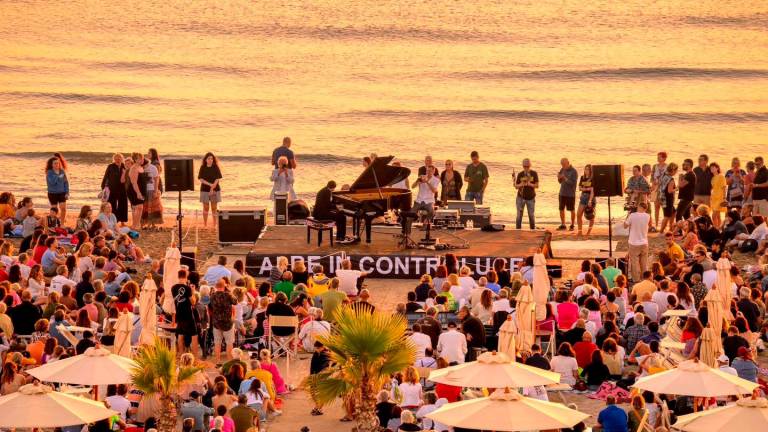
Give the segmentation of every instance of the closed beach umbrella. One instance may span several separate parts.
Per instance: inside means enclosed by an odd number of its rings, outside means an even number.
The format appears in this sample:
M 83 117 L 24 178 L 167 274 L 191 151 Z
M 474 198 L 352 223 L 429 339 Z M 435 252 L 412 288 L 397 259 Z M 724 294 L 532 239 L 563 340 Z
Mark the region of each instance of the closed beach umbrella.
M 114 354 L 130 358 L 131 356 L 131 335 L 133 331 L 133 314 L 126 312 L 120 314 L 115 324 L 115 333 Z
M 516 314 L 518 334 L 516 339 L 517 345 L 517 351 L 530 351 L 532 345 L 534 341 L 535 321 L 534 309 L 535 305 L 531 288 L 527 283 L 521 287 L 516 298 L 517 305 Z
M 178 283 L 178 272 L 181 267 L 181 254 L 178 248 L 174 247 L 169 247 L 166 251 L 164 262 L 163 275 L 163 283 L 164 291 L 162 303 L 162 307 L 163 311 L 171 315 L 175 314 L 175 305 L 171 290 L 172 287 Z
M 476 430 L 484 430 L 505 432 L 543 430 L 569 428 L 587 419 L 589 415 L 569 408 L 559 403 L 549 402 L 522 396 L 513 389 L 497 390 L 488 397 L 446 404 L 425 416 L 435 421 L 450 426 Z
M 560 374 L 516 362 L 504 353 L 487 352 L 480 355 L 476 361 L 466 363 L 432 371 L 429 376 L 430 381 L 454 386 L 487 388 L 528 387 L 560 383 Z
M 131 382 L 131 370 L 137 365 L 133 360 L 114 354 L 103 348 L 90 348 L 83 354 L 54 362 L 28 370 L 29 374 L 42 381 L 60 383 L 93 386 L 97 385 L 124 384 Z
M 680 363 L 676 368 L 638 379 L 633 386 L 638 389 L 650 391 L 656 393 L 686 396 L 711 397 L 719 397 L 733 395 L 749 394 L 759 385 L 709 366 L 697 360 L 689 360 Z
M 139 341 L 140 345 L 152 345 L 155 341 L 157 330 L 157 320 L 156 299 L 157 287 L 152 276 L 148 274 L 141 289 L 140 298 L 140 311 L 141 331 Z
M 679 417 L 673 428 L 687 432 L 720 432 L 743 431 L 753 431 L 766 430 L 768 426 L 768 402 L 765 398 L 739 399 L 735 404 L 691 414 Z
M 715 345 L 714 330 L 708 325 L 703 331 L 700 338 L 700 361 L 711 367 L 717 367 L 717 359 L 721 353 L 720 345 Z
M 506 319 L 499 329 L 499 339 L 498 348 L 499 352 L 505 354 L 506 354 L 513 362 L 516 356 L 516 344 L 515 337 L 517 330 L 515 323 L 511 315 L 508 315 Z
M 708 315 L 708 326 L 715 330 L 713 335 L 714 339 L 714 343 L 718 346 L 722 346 L 721 337 L 721 332 L 723 327 L 724 311 L 722 305 L 722 298 L 719 291 L 720 290 L 712 289 L 705 295 L 704 301 L 707 307 Z
M 535 310 L 536 320 L 540 321 L 546 319 L 546 305 L 551 288 L 546 265 L 546 257 L 541 253 L 536 253 L 534 257 L 533 290 L 533 295 L 536 306 Z
M 87 424 L 113 416 L 116 412 L 106 408 L 104 404 L 81 397 L 54 391 L 51 387 L 37 383 L 24 385 L 16 392 L 0 397 L 0 427 L 6 429 L 17 428 L 30 429 L 51 428 Z
M 721 258 L 716 262 L 717 274 L 717 279 L 716 286 L 721 298 L 723 309 L 726 317 L 730 317 L 730 303 L 732 296 L 731 291 L 733 282 L 730 275 L 731 263 L 727 258 Z

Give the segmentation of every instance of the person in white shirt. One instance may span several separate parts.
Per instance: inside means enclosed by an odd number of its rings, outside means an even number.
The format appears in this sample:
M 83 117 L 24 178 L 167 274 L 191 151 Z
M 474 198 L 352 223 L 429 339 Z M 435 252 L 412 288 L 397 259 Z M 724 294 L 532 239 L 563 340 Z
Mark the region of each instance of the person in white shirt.
M 670 285 L 669 281 L 665 279 L 660 282 L 660 289 L 652 294 L 651 300 L 658 306 L 658 313 L 659 317 L 669 308 L 669 304 L 668 297 L 671 295 L 677 298 L 676 294 L 670 289 Z
M 120 416 L 122 421 L 126 421 L 128 411 L 131 406 L 131 403 L 126 397 L 128 391 L 126 384 L 119 384 L 116 388 L 116 394 L 106 397 L 105 401 L 110 409 L 117 412 Z
M 69 279 L 69 273 L 67 267 L 61 264 L 57 269 L 57 275 L 52 278 L 50 284 L 50 292 L 56 292 L 61 294 L 63 286 L 67 285 L 71 285 L 73 287 L 78 284 L 74 281 Z
M 469 301 L 470 306 L 476 306 L 480 301 L 481 296 L 487 285 L 487 277 L 481 277 L 478 281 L 477 285 L 474 286 L 470 291 L 470 303 Z
M 422 388 L 419 377 L 419 375 L 414 366 L 407 367 L 403 376 L 403 382 L 398 386 L 402 396 L 402 400 L 399 406 L 406 408 L 419 408 L 423 403 L 421 398 Z
M 513 311 L 508 298 L 508 291 L 504 289 L 500 290 L 498 299 L 493 302 L 492 309 L 493 313 L 497 312 L 502 311 L 509 313 Z
M 298 335 L 303 347 L 306 352 L 314 352 L 314 344 L 318 336 L 330 335 L 331 325 L 328 321 L 323 320 L 324 316 L 323 309 L 319 308 L 310 308 L 309 312 L 312 315 L 313 319 L 302 326 Z
M 438 422 L 434 422 L 426 416 L 449 402 L 446 398 L 440 398 L 439 400 L 434 392 L 427 392 L 424 397 L 425 404 L 416 412 L 416 417 L 422 421 L 423 430 L 448 431 L 449 427 Z
M 341 269 L 336 270 L 336 276 L 340 281 L 339 290 L 349 296 L 357 296 L 358 292 L 358 282 L 359 278 L 367 276 L 368 273 L 357 270 L 353 270 L 351 262 L 348 258 L 342 261 Z
M 465 357 L 468 351 L 467 346 L 466 336 L 457 330 L 457 323 L 454 321 L 450 321 L 447 326 L 447 331 L 440 334 L 438 341 L 437 350 L 441 357 L 450 363 L 455 362 L 461 364 L 465 362 Z
M 630 213 L 624 223 L 625 228 L 629 229 L 628 244 L 628 255 L 630 267 L 629 269 L 632 280 L 636 282 L 641 280 L 642 273 L 648 269 L 648 232 L 650 221 L 650 215 L 647 211 L 647 204 L 641 201 L 637 206 L 637 211 Z
M 217 264 L 210 267 L 206 271 L 203 278 L 209 284 L 207 285 L 215 286 L 217 282 L 221 279 L 225 277 L 231 281 L 231 271 L 226 268 L 227 260 L 226 256 L 219 256 Z
M 704 283 L 708 290 L 713 288 L 717 281 L 717 272 L 714 268 L 710 270 L 703 271 L 702 278 L 702 282 Z M 733 291 L 733 285 L 732 288 Z
M 722 354 L 717 358 L 718 366 L 719 370 L 726 373 L 736 376 L 738 376 L 737 370 L 729 365 L 730 361 L 727 355 Z
M 559 347 L 557 353 L 550 361 L 551 370 L 560 374 L 560 382 L 566 384 L 574 386 L 578 377 L 578 365 L 571 344 L 567 342 L 562 342 Z
M 412 188 L 418 187 L 418 191 L 412 210 L 417 214 L 421 211 L 426 212 L 425 219 L 426 219 L 431 221 L 434 216 L 434 207 L 436 200 L 435 198 L 440 184 L 440 180 L 435 174 L 435 166 L 428 166 L 425 175 L 420 175 L 413 185 Z
M 422 331 L 421 324 L 415 323 L 412 328 L 412 333 L 409 337 L 416 347 L 416 361 L 424 357 L 427 349 L 431 349 L 432 347 L 431 338 L 427 335 L 421 332 Z
M 470 268 L 466 266 L 462 266 L 459 271 L 459 282 L 462 287 L 466 293 L 471 293 L 472 289 L 474 289 L 477 285 L 476 281 L 472 278 L 471 274 L 472 272 Z M 486 281 L 487 284 L 487 278 Z

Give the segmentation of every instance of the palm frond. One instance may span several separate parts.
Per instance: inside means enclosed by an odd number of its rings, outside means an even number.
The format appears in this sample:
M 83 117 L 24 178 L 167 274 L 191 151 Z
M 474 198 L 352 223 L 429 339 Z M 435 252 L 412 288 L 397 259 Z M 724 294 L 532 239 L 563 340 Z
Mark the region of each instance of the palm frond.
M 132 372 L 132 380 L 134 385 L 147 394 L 159 393 L 163 395 L 171 395 L 175 393 L 179 384 L 187 380 L 200 369 L 194 368 L 183 368 L 177 372 L 175 351 L 171 350 L 160 340 L 156 339 L 155 344 L 142 346 L 139 350 L 135 358 L 136 365 Z

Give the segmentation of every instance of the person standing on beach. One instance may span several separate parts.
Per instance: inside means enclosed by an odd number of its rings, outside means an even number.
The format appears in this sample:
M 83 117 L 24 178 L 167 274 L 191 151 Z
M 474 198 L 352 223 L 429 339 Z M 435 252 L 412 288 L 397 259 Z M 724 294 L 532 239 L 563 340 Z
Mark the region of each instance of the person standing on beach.
M 203 216 L 204 228 L 207 224 L 209 209 L 212 213 L 212 223 L 215 228 L 217 221 L 217 208 L 218 204 L 221 200 L 221 193 L 220 182 L 222 175 L 218 160 L 213 153 L 209 152 L 204 155 L 203 160 L 198 173 L 198 179 L 201 185 L 200 200 L 203 205 Z
M 725 175 L 727 186 L 727 196 L 728 208 L 741 209 L 745 199 L 745 182 L 744 178 L 747 174 L 741 167 L 740 159 L 737 157 L 733 157 L 731 164 L 731 169 L 728 170 Z
M 110 203 L 113 212 L 118 222 L 124 225 L 128 220 L 128 204 L 126 182 L 126 177 L 127 171 L 124 162 L 123 154 L 117 153 L 113 155 L 112 163 L 109 164 L 102 179 L 101 187 L 106 195 L 106 201 Z
M 271 163 L 277 170 L 279 167 L 279 159 L 282 157 L 286 157 L 288 161 L 289 169 L 295 169 L 297 165 L 295 156 L 294 152 L 290 149 L 292 142 L 290 137 L 284 137 L 281 146 L 274 149 L 271 159 Z
M 284 193 L 288 195 L 288 200 L 292 201 L 296 200 L 296 195 L 293 188 L 294 180 L 294 176 L 293 169 L 291 169 L 289 159 L 285 156 L 281 156 L 278 160 L 278 167 L 274 169 L 270 178 L 273 183 L 273 187 L 270 195 L 270 199 L 274 200 L 277 193 Z
M 465 195 L 465 201 L 475 201 L 477 204 L 482 205 L 484 192 L 487 186 L 489 178 L 489 173 L 485 164 L 480 161 L 478 151 L 471 151 L 471 164 L 466 167 L 465 172 L 464 179 L 467 184 L 467 189 Z
M 649 229 L 650 215 L 647 211 L 647 203 L 641 201 L 637 206 L 637 211 L 630 213 L 624 223 L 624 227 L 629 230 L 628 243 L 628 260 L 630 264 L 630 273 L 632 280 L 636 282 L 640 281 L 642 273 L 648 269 L 648 252 L 649 248 L 647 235 Z
M 660 189 L 660 180 L 666 171 L 667 165 L 666 161 L 667 157 L 667 153 L 663 151 L 657 154 L 657 163 L 652 167 L 651 180 L 651 199 L 654 203 L 654 222 L 650 232 L 656 232 L 659 225 L 659 217 L 661 205 L 661 199 L 660 194 L 664 193 Z
M 709 167 L 709 159 L 707 154 L 701 154 L 698 159 L 698 166 L 693 171 L 696 177 L 695 193 L 693 203 L 696 205 L 704 204 L 705 205 L 710 205 L 711 197 L 711 189 L 712 185 L 711 183 L 713 176 Z
M 441 185 L 442 185 L 440 197 L 440 201 L 444 204 L 449 200 L 461 200 L 462 195 L 461 190 L 463 186 L 463 181 L 459 172 L 454 170 L 454 165 L 452 160 L 445 160 L 445 170 L 439 174 Z
M 132 206 L 132 211 L 131 228 L 134 230 L 141 230 L 141 217 L 145 200 L 146 186 L 146 175 L 143 166 L 144 156 L 140 153 L 133 153 L 128 171 L 128 179 L 129 181 L 127 194 L 128 199 Z
M 592 169 L 591 164 L 587 164 L 584 168 L 581 178 L 579 180 L 578 187 L 580 191 L 579 205 L 577 213 L 578 236 L 582 236 L 583 218 L 587 207 L 594 207 L 595 200 L 594 193 Z M 589 225 L 587 233 L 587 237 L 590 235 L 594 224 L 594 216 L 592 219 L 588 219 Z
M 660 232 L 664 232 L 668 225 L 671 232 L 674 229 L 675 211 L 674 199 L 677 188 L 674 177 L 677 173 L 679 167 L 674 163 L 670 163 L 667 167 L 665 174 L 662 177 L 659 184 L 660 195 L 659 195 L 664 218 L 661 225 Z
M 51 206 L 58 208 L 61 220 L 65 221 L 67 209 L 66 204 L 69 197 L 69 185 L 66 170 L 66 163 L 63 158 L 59 153 L 55 153 L 53 157 L 49 158 L 46 164 L 46 178 L 48 198 Z
M 693 161 L 690 159 L 685 159 L 682 166 L 684 172 L 680 176 L 678 183 L 678 187 L 679 191 L 678 196 L 679 200 L 675 214 L 675 218 L 677 221 L 685 219 L 686 221 L 690 216 L 691 212 L 690 212 L 694 198 L 694 193 L 697 182 L 697 178 L 693 171 Z
M 147 175 L 147 187 L 146 202 L 144 206 L 142 217 L 142 225 L 153 229 L 158 225 L 163 225 L 162 182 L 161 178 L 162 169 L 158 153 L 156 149 L 150 148 L 145 158 L 144 168 Z
M 517 210 L 516 229 L 521 229 L 524 208 L 527 208 L 529 223 L 529 229 L 535 230 L 535 202 L 536 190 L 539 184 L 539 180 L 537 172 L 531 169 L 531 161 L 527 158 L 522 161 L 523 169 L 516 177 L 515 186 L 517 190 L 516 205 Z
M 570 230 L 574 230 L 575 212 L 575 200 L 578 177 L 577 170 L 572 166 L 567 158 L 561 158 L 561 168 L 558 174 L 558 181 L 560 185 L 560 189 L 558 197 L 559 201 L 559 211 L 561 223 L 557 230 L 566 230 L 565 219 L 565 210 L 570 211 Z
M 763 157 L 759 156 L 754 159 L 756 169 L 752 189 L 753 211 L 755 215 L 768 216 L 768 168 L 765 166 Z

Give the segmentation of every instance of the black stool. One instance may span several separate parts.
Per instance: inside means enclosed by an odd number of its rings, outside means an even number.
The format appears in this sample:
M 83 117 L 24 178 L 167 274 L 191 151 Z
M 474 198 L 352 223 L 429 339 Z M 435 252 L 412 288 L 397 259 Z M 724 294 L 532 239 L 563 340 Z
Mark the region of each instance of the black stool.
M 312 217 L 306 218 L 307 236 L 307 243 L 309 244 L 311 241 L 311 234 L 312 230 L 317 231 L 317 243 L 320 247 L 322 243 L 323 231 L 329 231 L 330 245 L 333 246 L 334 244 L 334 239 L 333 230 L 335 226 L 335 221 L 330 221 L 318 220 Z

